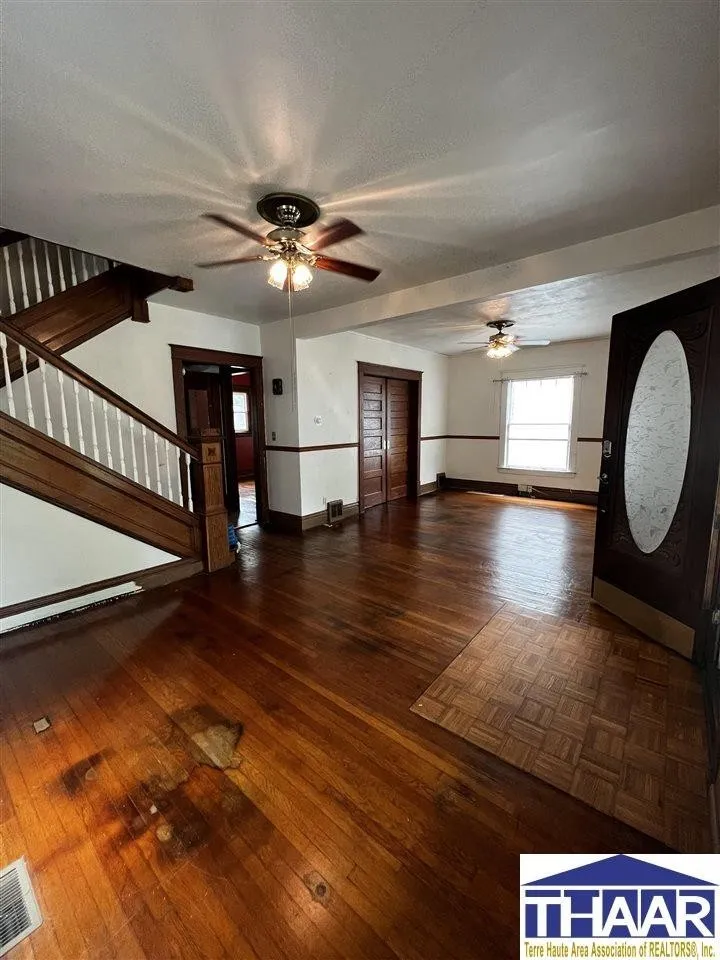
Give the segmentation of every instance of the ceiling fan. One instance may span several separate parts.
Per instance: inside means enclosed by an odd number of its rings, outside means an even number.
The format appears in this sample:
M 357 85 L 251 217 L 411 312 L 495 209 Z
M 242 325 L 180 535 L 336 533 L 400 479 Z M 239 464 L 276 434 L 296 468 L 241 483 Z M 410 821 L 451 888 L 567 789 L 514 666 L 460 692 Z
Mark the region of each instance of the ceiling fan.
M 312 267 L 371 282 L 380 274 L 379 270 L 322 255 L 318 252 L 349 238 L 363 234 L 359 227 L 347 219 L 341 219 L 322 227 L 312 237 L 307 237 L 303 229 L 315 223 L 320 215 L 320 209 L 315 202 L 299 194 L 285 193 L 271 193 L 261 198 L 257 204 L 258 214 L 275 227 L 265 236 L 222 214 L 206 213 L 204 217 L 230 229 L 266 248 L 263 254 L 253 255 L 196 264 L 202 268 L 214 268 L 256 261 L 270 262 L 268 283 L 278 289 L 296 291 L 307 289 L 313 278 Z
M 464 344 L 472 344 L 477 347 L 487 347 L 487 356 L 496 359 L 506 358 L 523 346 L 546 346 L 550 344 L 550 340 L 531 340 L 517 337 L 508 333 L 504 333 L 504 330 L 514 325 L 514 321 L 500 319 L 487 322 L 486 326 L 496 329 L 498 332 L 490 336 L 487 342 L 467 341 L 460 341 Z

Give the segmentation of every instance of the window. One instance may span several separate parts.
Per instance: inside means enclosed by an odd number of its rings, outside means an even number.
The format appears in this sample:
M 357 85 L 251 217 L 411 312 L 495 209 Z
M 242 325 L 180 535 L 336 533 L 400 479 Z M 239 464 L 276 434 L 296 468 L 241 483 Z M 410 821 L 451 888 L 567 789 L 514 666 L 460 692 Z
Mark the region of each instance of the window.
M 237 434 L 250 433 L 249 416 L 249 401 L 247 392 L 237 390 L 233 392 L 233 406 L 234 432 Z
M 556 378 L 517 380 L 506 381 L 505 412 L 501 445 L 501 467 L 507 469 L 565 472 L 572 472 L 572 433 L 575 378 L 570 376 Z

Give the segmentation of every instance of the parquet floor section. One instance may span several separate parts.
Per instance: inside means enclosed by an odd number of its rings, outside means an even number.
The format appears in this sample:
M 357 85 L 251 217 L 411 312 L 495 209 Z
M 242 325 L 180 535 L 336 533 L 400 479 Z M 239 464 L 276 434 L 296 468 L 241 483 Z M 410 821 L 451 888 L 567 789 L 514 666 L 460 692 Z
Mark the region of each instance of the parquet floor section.
M 0 648 L 0 863 L 25 855 L 45 919 L 42 927 L 11 954 L 9 960 L 153 960 L 215 958 L 250 960 L 508 960 L 517 956 L 519 853 L 524 852 L 663 852 L 665 846 L 412 712 L 411 705 L 508 601 L 595 627 L 604 621 L 588 598 L 594 527 L 593 510 L 444 493 L 413 504 L 399 501 L 332 530 L 321 528 L 302 538 L 268 534 L 254 526 L 242 531 L 237 566 L 3 638 Z M 53 726 L 36 736 L 31 722 L 47 713 Z
M 707 759 L 702 685 L 693 665 L 616 621 L 613 629 L 587 626 L 549 615 L 536 614 L 508 604 L 500 610 L 414 704 L 412 710 L 488 751 L 683 852 L 709 852 L 711 844 L 706 775 Z

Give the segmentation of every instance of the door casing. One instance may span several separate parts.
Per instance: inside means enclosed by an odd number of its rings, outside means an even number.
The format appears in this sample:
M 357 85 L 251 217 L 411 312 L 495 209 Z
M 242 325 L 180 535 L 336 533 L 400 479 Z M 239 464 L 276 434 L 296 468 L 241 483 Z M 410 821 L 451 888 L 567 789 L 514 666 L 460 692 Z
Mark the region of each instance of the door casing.
M 269 507 L 267 477 L 263 375 L 263 365 L 261 356 L 243 354 L 171 344 L 171 360 L 177 427 L 177 434 L 187 440 L 187 420 L 185 410 L 185 395 L 183 379 L 183 363 L 204 363 L 232 367 L 242 367 L 250 372 L 251 412 L 252 431 L 255 440 L 254 449 L 254 459 L 258 522 L 265 525 L 269 520 Z

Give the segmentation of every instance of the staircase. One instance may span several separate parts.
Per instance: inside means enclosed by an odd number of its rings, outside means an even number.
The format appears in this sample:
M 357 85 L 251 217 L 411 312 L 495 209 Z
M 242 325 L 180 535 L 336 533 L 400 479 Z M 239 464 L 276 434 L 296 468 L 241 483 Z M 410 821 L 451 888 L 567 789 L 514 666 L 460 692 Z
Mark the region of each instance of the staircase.
M 64 353 L 127 318 L 148 323 L 147 297 L 166 288 L 185 292 L 192 289 L 192 282 L 184 278 L 170 277 L 7 230 L 0 230 L 0 316 L 57 354 Z
M 182 559 L 200 561 L 207 572 L 232 563 L 227 541 L 227 514 L 220 494 L 222 465 L 216 435 L 203 435 L 197 448 L 64 358 L 61 353 L 125 318 L 147 321 L 146 297 L 167 285 L 188 290 L 188 283 L 4 231 L 0 231 L 0 305 L 4 314 L 0 322 L 0 481 Z

